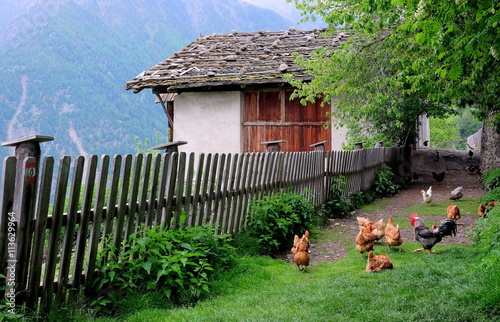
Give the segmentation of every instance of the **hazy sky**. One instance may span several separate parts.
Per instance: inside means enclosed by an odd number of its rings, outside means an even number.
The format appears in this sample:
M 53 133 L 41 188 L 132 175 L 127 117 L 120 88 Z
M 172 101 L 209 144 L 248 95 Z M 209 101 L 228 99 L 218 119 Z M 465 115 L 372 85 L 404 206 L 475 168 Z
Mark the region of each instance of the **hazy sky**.
M 282 10 L 290 12 L 294 10 L 295 8 L 294 4 L 292 3 L 286 3 L 286 0 L 242 0 L 254 5 L 273 10 Z

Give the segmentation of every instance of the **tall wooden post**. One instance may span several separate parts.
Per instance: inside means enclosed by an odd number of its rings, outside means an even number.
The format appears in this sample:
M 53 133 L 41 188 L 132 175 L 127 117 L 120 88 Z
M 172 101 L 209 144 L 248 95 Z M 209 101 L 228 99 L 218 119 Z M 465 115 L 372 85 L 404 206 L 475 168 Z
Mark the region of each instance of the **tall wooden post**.
M 31 241 L 30 222 L 34 216 L 36 200 L 37 181 L 40 157 L 41 153 L 40 142 L 52 141 L 54 137 L 35 135 L 16 140 L 2 143 L 2 146 L 15 146 L 16 166 L 16 173 L 12 217 L 14 218 L 15 246 L 12 250 L 13 254 L 8 258 L 16 258 L 12 262 L 15 271 L 12 285 L 12 289 L 16 289 L 16 304 L 24 303 L 27 292 L 23 292 L 26 288 L 27 283 Z
M 28 184 L 33 184 L 36 190 L 37 177 L 41 152 L 40 143 L 54 140 L 54 138 L 50 136 L 36 135 L 31 136 L 7 142 L 4 142 L 0 145 L 10 147 L 15 147 L 15 156 L 17 160 L 16 175 L 16 180 L 13 211 L 15 214 L 16 221 L 19 222 L 21 214 L 21 196 L 22 192 L 21 190 L 23 181 Z M 36 161 L 26 163 L 26 170 L 23 165 L 24 161 L 27 157 L 32 157 Z M 23 173 L 25 173 L 26 178 L 23 178 Z

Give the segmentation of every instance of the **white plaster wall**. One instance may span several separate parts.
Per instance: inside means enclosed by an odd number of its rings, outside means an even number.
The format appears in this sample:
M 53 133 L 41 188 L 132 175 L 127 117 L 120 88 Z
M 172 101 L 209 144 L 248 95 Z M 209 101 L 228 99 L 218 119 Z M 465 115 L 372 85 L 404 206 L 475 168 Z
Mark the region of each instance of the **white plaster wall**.
M 336 127 L 332 125 L 331 128 L 331 139 L 332 137 L 331 147 L 332 151 L 338 151 L 343 150 L 342 145 L 346 143 L 346 139 L 345 141 L 347 129 L 348 128 L 344 127 L 336 128 Z
M 331 150 L 334 151 L 339 151 L 343 150 L 342 145 L 347 143 L 346 140 L 347 127 L 343 126 L 339 127 L 336 123 L 337 123 L 335 119 L 330 120 L 331 124 L 330 125 L 332 142 L 331 143 Z M 336 108 L 335 104 L 337 99 L 333 98 L 335 99 L 332 99 L 331 104 L 332 112 L 334 112 Z
M 228 91 L 226 92 L 187 92 L 176 95 L 174 103 L 174 134 L 173 141 L 187 141 L 188 143 L 179 147 L 179 152 L 212 153 L 241 153 L 241 122 L 242 100 L 242 93 L 237 91 Z

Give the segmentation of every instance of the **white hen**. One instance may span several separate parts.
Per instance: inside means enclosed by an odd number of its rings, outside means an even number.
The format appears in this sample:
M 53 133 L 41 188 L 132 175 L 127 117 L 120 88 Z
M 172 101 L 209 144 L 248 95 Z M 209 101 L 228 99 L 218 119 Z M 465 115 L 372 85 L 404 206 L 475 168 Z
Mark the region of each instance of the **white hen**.
M 432 202 L 432 186 L 430 186 L 427 191 L 426 191 L 422 189 L 420 192 L 421 193 L 423 198 L 423 202 L 427 203 L 428 204 Z
M 451 192 L 451 197 L 449 199 L 453 200 L 457 200 L 463 197 L 463 188 L 464 187 L 460 186 L 456 188 Z

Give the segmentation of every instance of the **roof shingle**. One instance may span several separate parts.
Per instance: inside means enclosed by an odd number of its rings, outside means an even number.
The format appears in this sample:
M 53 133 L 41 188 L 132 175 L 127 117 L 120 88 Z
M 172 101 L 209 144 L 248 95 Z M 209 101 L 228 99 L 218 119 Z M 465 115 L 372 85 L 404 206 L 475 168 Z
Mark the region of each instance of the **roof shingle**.
M 152 88 L 159 92 L 178 92 L 188 89 L 235 85 L 239 86 L 256 84 L 283 83 L 283 73 L 293 73 L 295 78 L 310 79 L 309 75 L 305 74 L 303 68 L 294 63 L 295 59 L 292 53 L 296 53 L 306 59 L 319 47 L 334 49 L 347 39 L 347 33 L 341 32 L 332 37 L 325 37 L 319 34 L 325 31 L 316 29 L 311 31 L 296 30 L 292 28 L 285 31 L 232 32 L 228 34 L 215 34 L 201 37 L 160 63 L 148 70 L 143 72 L 125 84 L 126 90 L 133 89 L 135 93 L 147 88 Z

